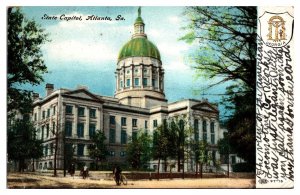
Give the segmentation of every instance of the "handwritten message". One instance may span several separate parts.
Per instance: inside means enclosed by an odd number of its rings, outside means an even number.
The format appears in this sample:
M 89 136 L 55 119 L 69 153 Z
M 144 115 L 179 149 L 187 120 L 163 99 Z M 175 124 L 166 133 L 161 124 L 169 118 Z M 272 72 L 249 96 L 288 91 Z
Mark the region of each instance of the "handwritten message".
M 278 187 L 291 186 L 286 184 L 294 183 L 294 159 L 293 136 L 294 103 L 294 96 L 293 92 L 294 86 L 293 68 L 292 66 L 293 60 L 291 56 L 291 46 L 288 44 L 284 46 L 275 48 L 267 47 L 260 36 L 258 36 L 257 45 L 257 74 L 256 125 L 256 175 L 258 183 L 269 185 L 265 187 Z

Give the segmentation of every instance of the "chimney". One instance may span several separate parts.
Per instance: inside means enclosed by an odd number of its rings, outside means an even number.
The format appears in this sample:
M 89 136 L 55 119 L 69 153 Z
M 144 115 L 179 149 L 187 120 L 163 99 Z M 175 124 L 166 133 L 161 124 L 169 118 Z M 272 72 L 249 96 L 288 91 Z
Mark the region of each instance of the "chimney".
M 46 96 L 50 95 L 53 91 L 54 89 L 54 85 L 52 84 L 47 83 L 45 89 L 46 87 Z
M 37 93 L 33 93 L 33 101 L 37 100 L 38 98 L 39 100 L 39 94 Z

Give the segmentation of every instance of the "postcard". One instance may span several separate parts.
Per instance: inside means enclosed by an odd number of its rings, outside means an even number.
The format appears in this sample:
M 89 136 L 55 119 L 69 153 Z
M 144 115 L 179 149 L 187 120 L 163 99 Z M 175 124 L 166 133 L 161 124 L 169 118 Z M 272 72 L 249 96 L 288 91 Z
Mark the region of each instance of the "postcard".
M 295 77 L 294 6 L 158 6 L 16 6 L 12 4 L 6 6 L 7 26 L 7 76 L 7 109 L 6 188 L 54 189 L 90 188 L 94 189 L 139 188 L 145 189 L 178 188 L 198 189 L 223 188 L 294 188 L 294 87 Z

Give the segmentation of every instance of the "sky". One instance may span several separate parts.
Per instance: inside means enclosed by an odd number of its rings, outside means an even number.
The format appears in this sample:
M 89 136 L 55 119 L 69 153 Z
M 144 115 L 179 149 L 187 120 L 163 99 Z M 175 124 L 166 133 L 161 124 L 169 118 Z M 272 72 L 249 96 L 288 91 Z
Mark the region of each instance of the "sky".
M 137 11 L 138 7 L 70 7 L 21 7 L 27 18 L 35 20 L 49 35 L 50 42 L 48 42 L 42 46 L 43 57 L 48 68 L 49 73 L 44 74 L 44 83 L 38 86 L 32 87 L 28 85 L 24 87 L 39 93 L 41 97 L 45 97 L 45 83 L 53 83 L 55 89 L 62 88 L 74 89 L 79 85 L 87 86 L 92 93 L 108 96 L 113 96 L 115 88 L 115 77 L 114 73 L 116 68 L 118 54 L 123 45 L 130 40 L 133 32 L 133 26 L 134 22 L 137 17 Z M 173 102 L 181 99 L 192 98 L 196 99 L 207 98 L 214 103 L 220 101 L 220 96 L 204 96 L 198 91 L 213 81 L 202 78 L 196 79 L 192 63 L 189 59 L 189 54 L 196 45 L 190 45 L 178 39 L 188 32 L 182 28 L 187 25 L 187 18 L 183 15 L 184 7 L 151 7 L 143 6 L 141 14 L 145 24 L 145 31 L 149 40 L 155 44 L 159 49 L 164 70 L 165 70 L 165 95 L 169 102 Z M 113 20 L 85 20 L 92 15 L 102 17 L 109 17 Z M 82 20 L 61 20 L 60 18 L 63 14 L 67 17 L 77 16 L 81 16 Z M 224 92 L 224 86 L 219 86 L 209 91 L 210 94 L 219 93 Z M 50 17 L 58 17 L 55 20 L 45 19 L 45 14 Z M 123 20 L 115 20 L 119 14 L 125 19 Z

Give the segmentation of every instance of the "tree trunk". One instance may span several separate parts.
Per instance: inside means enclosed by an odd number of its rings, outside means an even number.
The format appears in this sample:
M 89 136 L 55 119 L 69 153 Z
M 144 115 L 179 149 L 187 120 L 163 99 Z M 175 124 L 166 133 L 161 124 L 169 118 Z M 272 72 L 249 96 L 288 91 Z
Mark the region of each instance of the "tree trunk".
M 56 164 L 57 160 L 57 156 L 58 144 L 58 135 L 56 135 L 55 142 L 54 157 L 54 177 L 58 176 L 57 175 L 57 162 Z
M 229 152 L 228 154 L 228 162 L 227 166 L 228 164 L 227 170 L 228 168 L 227 172 L 227 176 L 229 179 L 230 176 L 229 175 L 230 161 L 229 156 Z
M 157 179 L 158 181 L 160 177 L 159 173 L 160 167 L 160 157 L 158 160 L 158 170 Z
M 32 159 L 32 172 L 35 172 L 35 166 L 34 159 Z
M 185 176 L 184 165 L 184 156 L 182 160 L 183 165 L 183 169 L 182 174 L 183 172 L 182 176 L 183 180 Z
M 200 177 L 203 178 L 203 170 L 202 167 L 203 169 L 203 164 L 201 162 L 200 164 Z
M 179 173 L 180 171 L 180 152 L 177 156 L 178 170 Z
M 196 178 L 198 178 L 198 162 L 196 162 Z
M 24 168 L 25 160 L 24 159 L 20 159 L 19 162 L 19 172 L 24 172 Z

